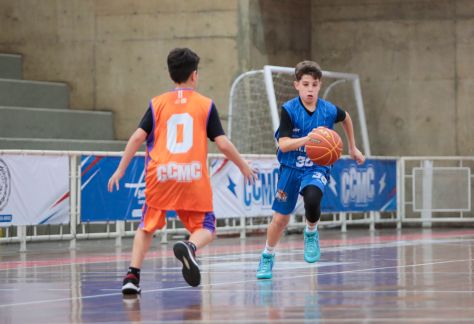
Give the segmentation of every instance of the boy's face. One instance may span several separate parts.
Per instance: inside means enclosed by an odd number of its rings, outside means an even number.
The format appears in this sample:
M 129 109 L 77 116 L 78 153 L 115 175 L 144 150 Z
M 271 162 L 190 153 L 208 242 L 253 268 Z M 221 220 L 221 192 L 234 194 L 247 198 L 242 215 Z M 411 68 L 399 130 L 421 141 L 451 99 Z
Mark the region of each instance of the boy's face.
M 299 81 L 295 81 L 294 84 L 295 87 L 298 92 L 301 99 L 305 104 L 312 105 L 316 103 L 321 86 L 321 80 L 313 78 L 313 76 L 304 74 Z

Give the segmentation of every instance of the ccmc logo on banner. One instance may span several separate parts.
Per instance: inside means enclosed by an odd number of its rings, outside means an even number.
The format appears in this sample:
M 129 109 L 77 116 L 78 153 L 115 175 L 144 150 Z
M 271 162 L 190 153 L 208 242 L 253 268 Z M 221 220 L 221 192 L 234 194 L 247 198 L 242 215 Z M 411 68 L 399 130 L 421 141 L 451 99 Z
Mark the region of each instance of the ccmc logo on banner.
M 353 160 L 343 159 L 335 163 L 331 171 L 331 178 L 325 192 L 322 207 L 323 211 L 396 211 L 396 160 L 368 160 L 362 165 L 357 165 Z
M 245 183 L 242 175 L 239 170 L 233 163 L 226 159 L 221 158 L 211 160 L 210 167 L 211 180 L 213 192 L 213 197 L 214 211 L 217 218 L 223 218 L 247 216 L 265 216 L 273 214 L 271 208 L 275 196 L 278 179 L 278 161 L 274 157 L 253 159 L 250 166 L 258 170 L 258 179 L 253 185 L 249 183 Z
M 245 183 L 243 187 L 243 203 L 245 209 L 250 210 L 256 206 L 263 209 L 271 209 L 272 204 L 275 197 L 276 190 L 278 179 L 278 168 L 275 168 L 271 163 L 268 167 L 264 168 L 260 165 L 257 181 L 253 184 Z
M 363 165 L 359 166 L 353 160 L 343 159 L 335 163 L 332 169 L 330 180 L 326 187 L 322 203 L 322 212 L 365 211 L 396 211 L 396 160 L 369 160 Z M 252 185 L 243 181 L 243 177 L 236 166 L 226 159 L 212 159 L 211 164 L 211 180 L 213 188 L 213 199 L 216 218 L 250 216 L 268 216 L 272 214 L 271 206 L 277 194 L 276 190 L 277 186 L 279 164 L 275 158 L 260 158 L 251 160 L 251 165 L 259 171 L 258 180 Z M 295 209 L 295 213 L 304 214 L 304 205 L 300 196 Z

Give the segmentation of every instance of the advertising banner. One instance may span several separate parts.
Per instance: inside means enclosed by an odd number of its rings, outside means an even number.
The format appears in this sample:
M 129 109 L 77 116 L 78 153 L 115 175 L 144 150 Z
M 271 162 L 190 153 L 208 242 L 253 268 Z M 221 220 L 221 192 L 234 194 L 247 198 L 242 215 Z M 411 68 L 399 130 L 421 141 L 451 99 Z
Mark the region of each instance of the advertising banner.
M 211 159 L 210 166 L 211 182 L 213 190 L 213 199 L 214 211 L 217 218 L 226 218 L 246 216 L 264 216 L 273 214 L 271 208 L 275 195 L 278 178 L 278 172 L 279 162 L 273 157 L 268 158 L 252 159 L 251 162 L 252 167 L 258 170 L 258 180 L 252 185 L 248 183 L 244 183 L 244 179 L 237 166 L 230 161 L 222 158 Z
M 81 222 L 116 220 L 140 220 L 142 214 L 141 210 L 145 200 L 144 192 L 145 188 L 144 171 L 144 157 L 134 157 L 130 163 L 124 176 L 120 182 L 120 189 L 117 191 L 115 187 L 113 192 L 108 192 L 107 187 L 109 179 L 115 171 L 120 161 L 120 157 L 86 156 L 81 156 Z
M 23 155 L 0 155 L 0 226 L 23 225 L 54 224 L 68 223 L 70 206 L 69 193 L 69 158 L 65 156 L 49 156 Z
M 341 159 L 335 163 L 331 171 L 331 178 L 325 190 L 322 207 L 323 211 L 330 212 L 352 212 L 379 211 L 391 212 L 396 210 L 397 193 L 396 182 L 396 160 L 375 160 L 369 159 L 362 165 L 358 165 L 353 159 Z
M 107 189 L 108 180 L 120 162 L 120 157 L 82 156 L 81 161 L 81 221 L 136 220 L 141 219 L 141 210 L 145 200 L 144 191 L 145 187 L 144 176 L 144 157 L 134 157 L 120 183 L 120 190 L 109 193 Z M 396 160 L 368 160 L 360 166 L 350 159 L 341 159 L 333 166 L 330 179 L 323 197 L 322 212 L 343 212 L 396 211 Z M 213 191 L 214 212 L 217 218 L 228 218 L 246 216 L 268 216 L 272 214 L 271 206 L 275 197 L 278 175 L 279 164 L 275 157 L 251 159 L 252 166 L 258 170 L 258 180 L 252 185 L 245 182 L 238 168 L 231 162 L 223 158 L 211 159 L 209 166 Z M 301 196 L 295 209 L 295 213 L 304 214 L 304 209 Z M 168 218 L 176 215 L 172 212 L 168 212 Z
M 330 179 L 323 196 L 322 207 L 322 212 L 396 211 L 396 160 L 367 160 L 364 164 L 359 166 L 352 159 L 341 159 L 333 166 Z M 211 159 L 211 180 L 213 188 L 214 206 L 216 217 L 221 218 L 248 216 L 268 216 L 272 214 L 271 208 L 275 195 L 278 178 L 278 172 L 279 164 L 276 158 L 260 158 L 251 160 L 252 167 L 256 168 L 259 172 L 258 179 L 254 185 L 244 184 L 244 180 L 238 168 L 231 162 L 223 158 Z M 300 196 L 294 212 L 304 214 L 304 207 Z

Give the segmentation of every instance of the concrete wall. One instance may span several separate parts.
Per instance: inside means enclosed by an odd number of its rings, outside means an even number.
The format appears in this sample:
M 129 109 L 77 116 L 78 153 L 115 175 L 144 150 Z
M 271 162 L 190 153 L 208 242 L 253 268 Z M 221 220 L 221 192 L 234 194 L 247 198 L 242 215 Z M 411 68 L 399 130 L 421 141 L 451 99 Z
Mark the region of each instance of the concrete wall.
M 166 67 L 166 57 L 170 49 L 177 47 L 191 47 L 201 56 L 199 91 L 214 98 L 223 115 L 227 110 L 228 90 L 233 79 L 238 73 L 239 1 L 190 0 L 186 1 L 162 0 L 112 0 L 106 1 L 84 0 L 22 0 L 14 1 L 0 0 L 0 52 L 23 54 L 23 78 L 34 80 L 65 81 L 71 88 L 71 109 L 105 109 L 114 111 L 116 138 L 125 140 L 136 127 L 152 96 L 173 88 Z
M 474 1 L 464 0 L 319 0 L 312 3 L 312 55 L 326 69 L 358 73 L 361 78 L 373 154 L 400 155 L 474 155 L 474 128 L 472 124 L 474 118 Z
M 248 27 L 248 40 L 249 44 L 247 69 L 262 69 L 263 65 L 293 66 L 298 62 L 311 56 L 311 0 L 250 0 L 248 14 L 242 11 L 241 16 L 248 19 L 248 23 L 244 27 Z
M 166 56 L 171 47 L 187 46 L 196 50 L 201 57 L 199 90 L 214 98 L 224 120 L 227 109 L 229 88 L 235 77 L 242 72 L 268 64 L 292 66 L 298 61 L 308 58 L 316 60 L 327 70 L 360 73 L 373 153 L 393 155 L 467 155 L 474 154 L 474 128 L 470 125 L 474 117 L 473 101 L 474 97 L 474 2 L 469 0 L 217 0 L 68 0 L 0 0 L 0 52 L 23 54 L 23 77 L 27 79 L 66 82 L 71 88 L 70 102 L 73 109 L 110 110 L 114 112 L 116 139 L 126 139 L 135 128 L 151 97 L 172 87 L 166 69 Z M 346 104 L 346 95 L 335 92 L 336 98 Z
M 0 52 L 23 54 L 23 78 L 33 80 L 61 81 L 68 83 L 71 89 L 71 109 L 110 110 L 114 112 L 116 137 L 125 140 L 135 128 L 151 97 L 172 87 L 166 68 L 166 56 L 171 48 L 186 46 L 192 48 L 201 56 L 199 91 L 214 98 L 222 116 L 225 128 L 230 84 L 242 72 L 254 68 L 261 68 L 264 64 L 293 65 L 310 54 L 311 39 L 310 0 L 224 0 L 189 0 L 185 1 L 163 0 L 68 0 L 24 0 L 12 1 L 0 0 Z

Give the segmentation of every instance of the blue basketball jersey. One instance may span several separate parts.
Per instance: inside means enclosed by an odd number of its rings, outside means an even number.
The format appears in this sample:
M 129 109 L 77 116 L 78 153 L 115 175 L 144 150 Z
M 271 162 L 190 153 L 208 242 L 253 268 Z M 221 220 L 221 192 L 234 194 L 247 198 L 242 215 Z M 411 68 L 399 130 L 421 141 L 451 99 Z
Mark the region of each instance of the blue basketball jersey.
M 290 117 L 293 127 L 291 138 L 300 138 L 306 136 L 315 128 L 322 126 L 333 129 L 337 116 L 337 110 L 336 106 L 328 101 L 318 98 L 317 102 L 316 109 L 312 115 L 307 112 L 299 96 L 283 104 L 282 109 L 285 109 Z M 325 168 L 327 172 L 331 167 L 315 165 L 306 155 L 305 147 L 304 146 L 296 150 L 284 153 L 278 148 L 277 157 L 280 164 L 290 167 L 302 170 L 317 168 Z M 278 142 L 279 136 L 279 132 L 277 131 L 274 135 Z

